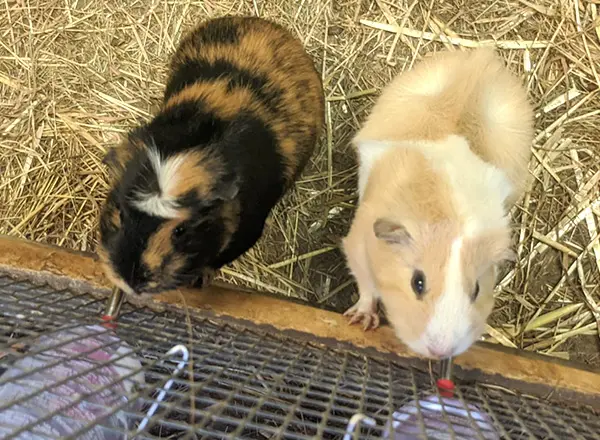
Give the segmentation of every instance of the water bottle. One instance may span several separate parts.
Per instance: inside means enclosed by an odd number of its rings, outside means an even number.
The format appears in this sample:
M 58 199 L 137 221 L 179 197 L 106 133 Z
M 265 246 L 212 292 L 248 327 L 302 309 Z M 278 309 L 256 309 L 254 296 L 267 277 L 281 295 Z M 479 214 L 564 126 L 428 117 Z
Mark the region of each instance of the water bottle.
M 144 381 L 141 362 L 135 357 L 131 348 L 113 333 L 98 325 L 66 328 L 41 336 L 31 344 L 26 355 L 15 362 L 0 376 L 0 407 L 8 406 L 0 411 L 0 438 L 16 434 L 15 438 L 25 440 L 45 440 L 49 438 L 63 438 L 77 433 L 77 438 L 83 440 L 123 440 L 127 438 L 126 431 L 133 429 L 122 409 L 107 417 L 118 406 L 127 407 L 128 412 L 141 410 L 141 405 L 138 400 L 129 402 L 135 384 L 143 385 Z M 93 425 L 84 433 L 78 432 Z M 78 378 L 70 379 L 79 373 Z M 27 372 L 37 368 L 39 371 Z
M 444 439 L 457 438 L 463 440 L 477 439 L 496 440 L 500 438 L 494 427 L 490 416 L 480 410 L 474 405 L 469 403 L 465 404 L 457 398 L 440 395 L 431 395 L 419 401 L 419 408 L 414 400 L 392 414 L 393 419 L 392 426 L 384 434 L 384 439 L 395 440 L 416 440 L 422 438 L 423 430 L 420 422 L 422 422 L 428 439 Z M 451 428 L 455 437 L 450 436 Z

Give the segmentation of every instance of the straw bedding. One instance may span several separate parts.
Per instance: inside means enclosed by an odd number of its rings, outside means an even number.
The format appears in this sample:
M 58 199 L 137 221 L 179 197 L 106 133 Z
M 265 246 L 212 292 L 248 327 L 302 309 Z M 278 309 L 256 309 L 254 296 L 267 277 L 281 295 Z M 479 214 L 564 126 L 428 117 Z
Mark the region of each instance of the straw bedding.
M 397 72 L 410 66 L 427 52 L 447 48 L 455 51 L 485 43 L 496 46 L 512 70 L 523 77 L 536 108 L 537 135 L 530 168 L 535 182 L 513 213 L 519 262 L 505 269 L 497 293 L 497 308 L 492 316 L 486 338 L 493 342 L 600 365 L 598 345 L 600 256 L 597 225 L 600 208 L 600 0 L 497 0 L 485 2 L 473 0 L 312 0 L 238 1 L 2 0 L 0 8 L 0 233 L 92 252 L 96 248 L 98 207 L 107 189 L 106 172 L 100 162 L 105 151 L 133 125 L 150 117 L 160 101 L 167 60 L 182 32 L 201 19 L 226 14 L 253 14 L 277 20 L 301 37 L 322 74 L 327 96 L 327 129 L 301 181 L 276 210 L 260 243 L 247 255 L 223 271 L 222 280 L 302 299 L 341 311 L 354 301 L 357 295 L 337 245 L 347 231 L 356 199 L 356 163 L 348 142 L 386 82 Z

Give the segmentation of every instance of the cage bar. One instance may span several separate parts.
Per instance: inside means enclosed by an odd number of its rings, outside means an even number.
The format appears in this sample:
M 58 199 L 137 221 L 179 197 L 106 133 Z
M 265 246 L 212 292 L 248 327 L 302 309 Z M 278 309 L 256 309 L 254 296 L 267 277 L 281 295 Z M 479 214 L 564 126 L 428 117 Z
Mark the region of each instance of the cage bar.
M 441 404 L 442 419 L 433 424 L 429 415 L 441 397 L 435 386 L 439 367 L 408 353 L 385 327 L 369 334 L 348 326 L 338 314 L 258 294 L 217 288 L 202 292 L 181 291 L 189 309 L 182 307 L 180 293 L 174 292 L 121 305 L 116 328 L 101 325 L 110 290 L 93 257 L 10 239 L 0 239 L 0 393 L 16 384 L 26 391 L 17 398 L 0 401 L 0 438 L 99 438 L 100 433 L 108 438 L 307 439 L 385 438 L 391 427 L 405 419 L 403 427 L 415 432 L 414 438 L 600 439 L 599 404 L 600 375 L 568 363 L 479 346 L 455 360 L 455 400 Z M 41 383 L 39 376 L 55 368 L 72 368 L 77 371 L 51 383 Z M 62 424 L 77 427 L 65 437 L 42 429 Z M 3 415 L 20 412 L 34 414 L 25 424 Z M 166 355 L 177 344 L 190 354 L 186 363 L 181 355 Z M 352 434 L 346 430 L 353 416 L 363 420 Z M 33 358 L 41 365 L 32 370 L 21 366 Z M 31 409 L 43 399 L 49 405 L 43 411 Z M 107 360 L 97 353 L 121 350 Z M 65 388 L 82 391 L 65 399 Z M 81 417 L 82 407 L 95 417 Z M 459 421 L 453 415 L 459 411 L 466 413 Z M 97 345 L 87 347 L 91 337 Z M 65 404 L 53 407 L 60 398 Z M 10 247 L 12 257 L 3 252 Z

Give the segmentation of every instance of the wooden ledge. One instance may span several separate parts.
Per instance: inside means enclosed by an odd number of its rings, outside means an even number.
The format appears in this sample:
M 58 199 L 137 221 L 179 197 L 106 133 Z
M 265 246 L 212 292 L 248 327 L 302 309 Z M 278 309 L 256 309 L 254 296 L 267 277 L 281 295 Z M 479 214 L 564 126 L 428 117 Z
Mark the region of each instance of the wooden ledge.
M 393 355 L 415 360 L 416 356 L 407 350 L 397 339 L 390 327 L 381 327 L 374 331 L 365 332 L 358 326 L 349 326 L 345 318 L 340 314 L 254 292 L 243 291 L 232 286 L 218 285 L 201 291 L 181 290 L 188 307 L 220 316 L 250 321 L 257 325 L 268 325 L 282 331 L 305 333 L 304 337 L 317 340 L 332 340 L 365 349 L 371 349 L 386 355 Z M 490 344 L 476 344 L 467 352 L 454 360 L 460 377 L 464 379 L 485 379 L 506 387 L 517 386 L 519 390 L 540 396 L 552 396 L 561 400 L 577 401 L 588 404 L 600 409 L 600 372 L 567 362 L 532 353 L 498 347 Z M 95 256 L 8 237 L 0 236 L 0 269 L 9 272 L 24 272 L 39 278 L 63 279 L 63 285 L 79 288 L 86 286 L 108 296 L 110 286 Z M 168 292 L 148 299 L 156 305 L 182 306 L 180 292 Z

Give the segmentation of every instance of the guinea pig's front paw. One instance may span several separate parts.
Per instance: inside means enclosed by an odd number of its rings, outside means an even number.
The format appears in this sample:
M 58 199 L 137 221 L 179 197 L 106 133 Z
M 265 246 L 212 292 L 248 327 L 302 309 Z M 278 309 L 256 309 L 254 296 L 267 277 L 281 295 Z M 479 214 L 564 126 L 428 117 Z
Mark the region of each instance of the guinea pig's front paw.
M 380 320 L 377 310 L 377 301 L 361 302 L 360 300 L 347 310 L 343 315 L 350 318 L 349 323 L 351 325 L 362 322 L 364 331 L 371 329 L 375 329 L 379 326 Z

